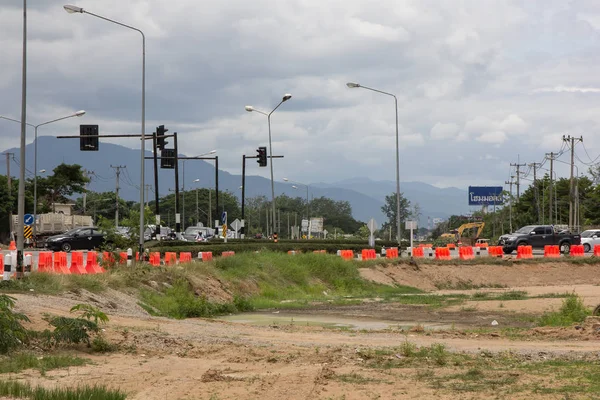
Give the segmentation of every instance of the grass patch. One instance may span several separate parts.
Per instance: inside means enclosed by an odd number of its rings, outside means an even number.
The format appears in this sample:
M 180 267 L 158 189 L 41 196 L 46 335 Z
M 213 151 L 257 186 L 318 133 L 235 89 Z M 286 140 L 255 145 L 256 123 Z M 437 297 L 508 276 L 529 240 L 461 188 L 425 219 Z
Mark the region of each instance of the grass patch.
M 380 380 L 366 377 L 356 373 L 351 373 L 349 374 L 339 374 L 335 376 L 335 379 L 342 382 L 352 384 L 356 384 L 360 385 L 363 384 L 381 382 Z
M 54 369 L 65 368 L 72 366 L 81 366 L 90 363 L 90 360 L 70 355 L 50 355 L 40 356 L 30 353 L 17 353 L 10 356 L 0 358 L 0 374 L 9 373 L 17 373 L 24 370 L 31 369 L 35 369 L 43 373 L 44 372 Z
M 580 323 L 584 321 L 587 316 L 591 315 L 591 310 L 586 307 L 583 303 L 583 301 L 578 295 L 571 295 L 563 300 L 561 307 L 558 311 L 545 313 L 539 318 L 539 326 L 569 326 L 575 323 Z
M 0 396 L 6 396 L 36 400 L 125 400 L 127 395 L 119 390 L 108 389 L 103 386 L 96 386 L 84 385 L 74 388 L 61 388 L 47 389 L 40 386 L 33 387 L 27 383 L 23 383 L 16 381 L 0 381 Z
M 147 290 L 142 290 L 141 295 L 142 301 L 151 307 L 158 310 L 158 314 L 178 319 L 198 317 L 209 317 L 252 310 L 253 309 L 247 300 L 240 298 L 235 298 L 233 302 L 220 304 L 210 302 L 204 297 L 197 296 L 194 292 L 189 283 L 183 280 L 177 280 L 173 286 L 168 288 L 163 293 Z
M 437 289 L 442 290 L 467 290 L 487 288 L 506 288 L 507 286 L 502 284 L 494 283 L 475 284 L 470 280 L 465 280 L 459 279 L 456 281 L 445 281 L 435 282 L 434 285 Z
M 574 293 L 570 292 L 566 292 L 562 293 L 549 293 L 541 294 L 536 296 L 532 296 L 529 298 L 567 298 L 574 295 Z

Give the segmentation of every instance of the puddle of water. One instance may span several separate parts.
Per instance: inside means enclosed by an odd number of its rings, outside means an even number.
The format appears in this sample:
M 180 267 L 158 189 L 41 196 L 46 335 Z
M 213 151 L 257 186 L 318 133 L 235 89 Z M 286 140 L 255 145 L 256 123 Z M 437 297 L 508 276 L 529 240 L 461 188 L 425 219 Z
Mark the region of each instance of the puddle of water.
M 421 325 L 426 330 L 444 330 L 451 329 L 452 325 L 436 323 L 403 321 L 394 321 L 374 319 L 360 319 L 343 317 L 339 317 L 328 315 L 317 315 L 287 314 L 283 312 L 276 313 L 270 312 L 259 312 L 255 313 L 247 313 L 220 317 L 216 319 L 232 322 L 259 326 L 280 325 L 323 326 L 323 327 L 347 329 L 354 330 L 373 330 L 396 329 L 402 329 L 407 330 L 414 326 Z

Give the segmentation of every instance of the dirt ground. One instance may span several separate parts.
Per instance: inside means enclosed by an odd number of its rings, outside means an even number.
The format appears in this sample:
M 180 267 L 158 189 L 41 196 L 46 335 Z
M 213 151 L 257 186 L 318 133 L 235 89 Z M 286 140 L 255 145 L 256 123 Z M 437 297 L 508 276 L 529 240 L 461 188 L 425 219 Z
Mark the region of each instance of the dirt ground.
M 469 312 L 464 305 L 434 309 L 424 306 L 372 301 L 346 306 L 321 306 L 314 309 L 288 312 L 353 318 L 452 324 L 457 327 L 432 331 L 392 328 L 377 331 L 331 329 L 323 327 L 284 323 L 261 326 L 205 319 L 172 320 L 150 316 L 128 295 L 110 290 L 98 295 L 83 291 L 62 296 L 45 296 L 32 294 L 16 294 L 18 309 L 32 318 L 32 326 L 41 329 L 47 327 L 41 318 L 44 313 L 66 315 L 73 304 L 87 302 L 99 306 L 111 316 L 104 333 L 109 340 L 119 346 L 118 352 L 103 354 L 77 354 L 94 360 L 90 365 L 50 371 L 43 376 L 38 372 L 30 370 L 10 377 L 49 387 L 99 383 L 127 391 L 129 399 L 167 400 L 176 399 L 425 399 L 485 398 L 530 399 L 565 398 L 564 394 L 551 394 L 529 390 L 516 392 L 496 386 L 475 391 L 450 390 L 421 377 L 462 371 L 460 364 L 433 368 L 429 362 L 417 368 L 374 368 L 368 352 L 400 347 L 407 342 L 423 347 L 441 343 L 450 351 L 475 355 L 511 353 L 519 357 L 519 363 L 555 358 L 600 360 L 600 320 L 591 319 L 581 326 L 565 328 L 534 328 L 527 318 L 561 306 L 561 298 L 533 298 L 524 300 L 504 301 L 469 301 Z M 587 306 L 600 304 L 600 275 L 596 266 L 560 264 L 489 266 L 450 266 L 422 265 L 418 271 L 412 265 L 361 270 L 364 278 L 387 284 L 398 283 L 418 287 L 436 294 L 471 294 L 484 291 L 495 292 L 519 290 L 535 296 L 553 293 L 575 292 L 582 296 Z M 531 385 L 553 386 L 552 377 L 535 377 L 518 372 L 483 372 L 518 381 L 524 387 Z M 488 285 L 497 287 L 462 290 L 435 288 L 445 281 L 444 287 L 452 287 L 451 283 L 470 282 L 473 286 Z M 520 327 L 525 334 L 515 338 L 501 331 L 505 327 Z M 394 362 L 404 357 L 393 350 L 387 357 Z M 496 327 L 489 325 L 494 319 L 500 324 Z

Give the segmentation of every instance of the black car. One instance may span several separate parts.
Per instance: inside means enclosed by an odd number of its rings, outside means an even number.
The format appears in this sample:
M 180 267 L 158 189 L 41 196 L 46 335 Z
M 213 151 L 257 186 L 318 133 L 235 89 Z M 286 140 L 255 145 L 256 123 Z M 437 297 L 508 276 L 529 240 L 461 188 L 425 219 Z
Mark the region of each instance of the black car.
M 516 250 L 520 246 L 531 246 L 535 249 L 542 249 L 547 245 L 558 245 L 560 249 L 561 253 L 568 254 L 572 245 L 577 245 L 581 244 L 581 236 L 578 234 L 572 234 L 567 231 L 557 231 L 553 225 L 530 225 L 522 228 L 513 233 L 500 236 L 498 245 L 502 246 L 505 254 L 509 254 Z
M 91 250 L 105 246 L 111 246 L 105 239 L 105 234 L 96 227 L 86 227 L 84 228 L 77 228 L 55 236 L 51 236 L 46 240 L 45 247 L 50 250 L 70 252 L 72 250 Z

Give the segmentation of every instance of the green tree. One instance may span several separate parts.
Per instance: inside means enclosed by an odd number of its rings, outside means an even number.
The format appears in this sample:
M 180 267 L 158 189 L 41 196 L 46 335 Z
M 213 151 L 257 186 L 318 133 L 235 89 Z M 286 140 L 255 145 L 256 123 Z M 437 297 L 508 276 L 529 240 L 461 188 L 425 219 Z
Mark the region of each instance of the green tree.
M 384 205 L 381 208 L 382 212 L 387 216 L 388 220 L 381 227 L 381 231 L 387 232 L 391 229 L 393 238 L 396 238 L 397 226 L 397 213 L 396 192 L 386 196 Z M 410 206 L 411 206 L 410 202 L 400 192 L 400 218 L 401 224 L 405 221 L 411 216 Z M 403 237 L 404 236 L 403 232 L 404 230 L 402 225 L 400 226 Z

